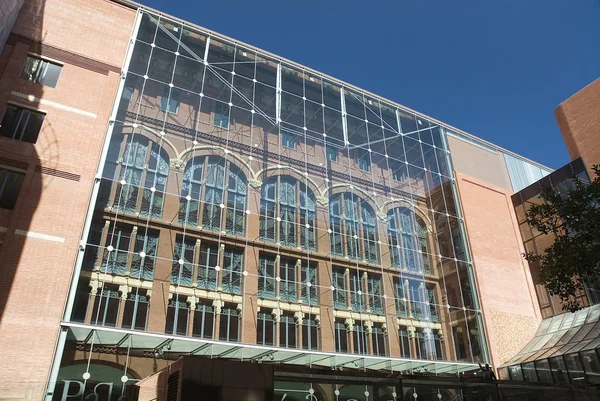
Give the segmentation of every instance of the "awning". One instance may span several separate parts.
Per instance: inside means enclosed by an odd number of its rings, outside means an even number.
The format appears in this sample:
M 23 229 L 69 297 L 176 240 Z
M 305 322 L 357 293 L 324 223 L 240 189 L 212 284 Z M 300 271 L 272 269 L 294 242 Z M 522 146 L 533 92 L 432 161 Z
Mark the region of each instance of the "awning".
M 504 363 L 501 367 L 505 367 L 573 353 L 595 348 L 600 345 L 600 304 L 577 311 L 573 313 L 566 313 L 545 319 L 541 323 L 534 337 L 515 357 Z
M 162 355 L 165 351 L 173 355 L 198 355 L 213 358 L 221 358 L 296 365 L 363 370 L 380 370 L 409 374 L 426 373 L 440 375 L 452 375 L 472 371 L 479 370 L 479 365 L 475 363 L 421 360 L 364 355 L 349 354 L 282 348 L 217 341 L 198 338 L 193 338 L 174 335 L 143 332 L 133 332 L 116 328 L 93 326 L 82 324 L 63 322 L 62 327 L 68 328 L 68 339 L 84 345 L 119 347 Z

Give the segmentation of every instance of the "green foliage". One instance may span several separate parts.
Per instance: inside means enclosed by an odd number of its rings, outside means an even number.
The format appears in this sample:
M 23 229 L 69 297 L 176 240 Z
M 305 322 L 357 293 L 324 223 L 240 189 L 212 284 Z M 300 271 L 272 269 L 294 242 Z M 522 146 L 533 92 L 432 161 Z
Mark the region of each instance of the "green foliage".
M 541 192 L 542 203 L 531 206 L 526 213 L 527 221 L 534 231 L 555 237 L 554 243 L 546 249 L 538 249 L 541 255 L 531 253 L 523 254 L 528 263 L 539 262 L 541 278 L 551 294 L 560 297 L 564 310 L 574 312 L 584 307 L 575 296 L 584 290 L 583 282 L 590 283 L 597 282 L 600 275 L 600 168 L 594 165 L 593 170 L 596 177 L 589 183 L 576 177 L 573 178 L 574 188 L 566 193 L 560 193 L 549 187 Z

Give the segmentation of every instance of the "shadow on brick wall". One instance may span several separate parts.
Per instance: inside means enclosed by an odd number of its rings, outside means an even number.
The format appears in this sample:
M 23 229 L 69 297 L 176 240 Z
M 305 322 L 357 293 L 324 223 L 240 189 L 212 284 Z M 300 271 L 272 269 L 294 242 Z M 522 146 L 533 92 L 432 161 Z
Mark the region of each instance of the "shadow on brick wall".
M 35 216 L 37 224 L 41 218 L 35 214 L 39 204 L 44 186 L 48 185 L 50 177 L 41 174 L 41 166 L 48 167 L 57 164 L 59 159 L 56 134 L 50 121 L 46 119 L 42 126 L 42 131 L 35 144 L 16 139 L 0 136 L 0 199 L 7 199 L 10 191 L 16 195 L 15 186 L 17 181 L 22 180 L 16 202 L 3 203 L 0 207 L 0 240 L 2 244 L 0 251 L 0 323 L 8 311 L 15 312 L 27 308 L 35 308 L 39 295 L 34 289 L 39 285 L 43 285 L 44 269 L 48 274 L 52 273 L 41 263 L 37 266 L 26 266 L 22 270 L 22 259 L 24 247 L 28 246 L 28 252 L 35 251 L 38 241 L 40 246 L 40 261 L 43 261 L 43 249 L 51 244 L 49 240 L 36 239 L 30 228 Z M 8 125 L 5 118 L 9 105 L 25 109 L 44 108 L 30 98 L 17 101 L 18 97 L 12 93 L 25 82 L 19 79 L 25 61 L 31 50 L 29 44 L 15 39 L 14 30 L 0 53 L 0 115 L 6 131 Z M 34 24 L 39 24 L 39 29 L 34 29 L 34 35 L 28 40 L 40 43 L 43 35 L 43 20 L 45 0 L 26 0 L 19 14 L 26 12 L 34 16 Z M 42 84 L 31 84 L 32 89 L 29 93 L 39 99 L 43 96 L 45 88 Z M 27 289 L 14 286 L 17 282 L 28 283 Z M 41 275 L 36 279 L 31 274 L 36 271 Z M 25 114 L 21 114 L 21 122 L 26 121 Z M 12 326 L 16 322 L 12 319 L 7 323 Z M 27 297 L 31 303 L 22 302 Z

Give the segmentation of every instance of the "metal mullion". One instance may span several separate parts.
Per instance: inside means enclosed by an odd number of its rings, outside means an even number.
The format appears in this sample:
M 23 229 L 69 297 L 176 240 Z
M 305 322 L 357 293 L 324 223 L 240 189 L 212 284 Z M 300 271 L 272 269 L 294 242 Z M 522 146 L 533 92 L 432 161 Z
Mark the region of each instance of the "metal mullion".
M 229 335 L 230 331 L 230 320 L 231 318 L 230 313 L 228 308 L 227 310 L 226 317 L 226 330 L 225 341 L 230 341 Z M 220 324 L 218 329 L 219 331 L 219 340 L 222 336 L 222 334 Z M 220 315 L 219 321 L 222 322 L 224 315 L 222 312 Z
M 197 224 L 200 226 L 204 224 L 204 209 L 206 206 L 205 198 L 206 188 L 206 183 L 208 179 L 207 175 L 208 169 L 208 164 L 209 156 L 202 156 L 204 157 L 199 157 L 202 161 L 202 181 L 201 183 L 198 204 L 198 218 Z
M 173 329 L 173 334 L 177 334 L 177 330 L 179 317 L 179 296 L 176 292 L 176 294 L 172 294 L 174 297 L 174 312 Z
M 276 299 L 279 295 L 279 283 L 281 282 L 277 282 L 276 277 L 280 276 L 279 275 L 280 263 L 280 258 L 276 257 L 272 264 L 272 274 L 270 278 L 273 284 L 273 294 Z
M 148 208 L 148 219 L 152 217 L 154 201 L 155 201 L 156 191 L 151 191 L 145 187 L 145 185 L 149 171 L 153 174 L 152 187 L 156 188 L 156 184 L 159 176 L 158 167 L 160 155 L 160 145 L 156 145 L 159 147 L 158 152 L 156 158 L 157 167 L 156 171 L 149 170 L 149 163 L 147 164 L 143 174 L 144 178 L 141 182 L 142 191 L 147 192 L 145 191 L 150 191 L 150 198 Z M 148 155 L 148 163 L 151 156 L 152 150 L 152 145 L 150 145 L 150 151 Z M 143 199 L 143 195 L 139 202 L 140 208 L 141 209 Z M 165 189 L 166 191 L 166 184 Z
M 363 208 L 362 202 L 357 201 L 357 215 L 358 221 L 356 224 L 357 232 L 354 234 L 358 236 L 357 242 L 357 246 L 359 255 L 358 256 L 361 261 L 366 261 L 366 255 L 365 242 L 366 240 L 365 235 L 364 222 L 362 212 L 362 206 Z
M 280 195 L 281 197 L 281 176 L 282 175 L 278 174 L 276 180 L 274 212 L 274 216 L 273 221 L 275 229 L 275 237 L 276 243 L 281 243 L 280 227 L 281 223 L 277 221 L 277 217 L 281 218 Z
M 417 245 L 416 250 L 417 255 L 421 254 L 421 260 L 423 264 L 423 269 L 422 274 L 425 275 L 425 265 L 424 258 L 428 256 L 426 254 L 424 257 L 421 249 L 420 236 L 420 227 L 417 221 L 417 216 L 416 212 L 413 212 L 414 217 L 413 220 L 415 230 L 414 231 L 416 238 Z M 423 142 L 419 138 L 419 144 L 421 156 L 424 165 L 425 166 L 425 155 L 423 151 Z M 429 172 L 433 176 L 433 172 L 425 167 L 424 168 L 424 183 L 428 182 L 427 181 L 427 173 Z M 431 191 L 427 191 L 427 197 L 433 206 L 433 200 L 431 195 Z M 442 197 L 444 198 L 444 203 L 447 213 L 447 206 L 445 202 L 444 192 L 442 187 Z M 437 161 L 437 157 L 434 157 L 438 172 L 440 169 Z M 433 137 L 432 128 L 431 126 L 429 129 Z M 455 249 L 453 246 L 453 251 L 456 257 Z M 452 237 L 451 229 L 450 231 L 450 237 Z M 433 182 L 433 177 L 431 181 Z
M 115 167 L 115 174 L 111 181 L 111 188 L 109 196 L 110 207 L 112 208 L 115 203 L 115 198 L 117 195 L 117 189 L 120 185 L 114 185 L 114 183 L 118 183 L 119 178 L 123 171 L 123 167 L 122 156 L 118 160 Z M 129 138 L 131 137 L 133 142 L 133 132 L 124 136 L 123 140 L 120 145 L 119 154 L 120 155 L 123 155 L 126 149 L 129 142 Z M 122 192 L 122 188 L 119 194 L 119 202 L 116 202 L 118 206 L 120 203 L 120 199 Z
M 148 231 L 148 227 L 146 226 L 144 234 L 143 247 L 142 251 L 146 254 L 147 254 L 148 244 L 148 237 L 149 239 Z M 146 257 L 140 259 L 140 278 L 143 276 L 145 268 L 146 261 Z M 135 241 L 137 241 L 137 238 L 134 238 L 132 242 L 133 242 L 132 254 L 132 258 L 135 251 Z M 131 261 L 128 261 L 128 268 L 130 269 L 131 265 Z
M 279 324 L 284 326 L 284 338 L 285 336 L 284 342 L 284 346 L 285 348 L 289 348 L 289 331 L 288 333 L 289 327 L 289 323 L 286 315 L 283 315 L 283 319 L 280 320 Z M 279 344 L 281 347 L 281 326 L 279 331 L 280 337 L 280 344 Z
M 206 305 L 204 304 L 200 304 L 201 320 L 201 326 L 200 335 L 203 339 L 204 337 L 205 331 Z M 199 311 L 198 310 L 198 307 L 197 306 L 195 312 Z
M 216 290 L 222 290 L 222 282 L 223 276 L 225 272 L 224 270 L 225 250 L 225 244 L 219 244 L 217 251 L 217 265 L 220 266 L 219 271 L 216 271 L 215 284 Z M 231 274 L 231 270 L 229 268 L 229 274 Z
M 482 354 L 485 360 L 490 360 L 488 345 L 485 328 L 481 314 L 481 307 L 479 297 L 479 293 L 477 288 L 473 270 L 470 245 L 467 240 L 466 233 L 466 229 L 462 215 L 461 205 L 458 201 L 459 198 L 455 178 L 453 178 L 451 184 L 452 191 L 455 202 L 458 223 L 461 230 L 461 235 L 467 263 L 467 274 L 472 290 L 472 294 L 476 318 L 478 325 L 480 340 L 482 343 Z M 446 158 L 449 171 L 454 171 L 452 161 L 449 152 L 449 147 L 446 141 L 446 137 L 441 134 L 441 138 L 444 145 L 444 150 L 446 150 Z M 461 299 L 462 297 L 462 287 L 461 289 Z
M 300 223 L 302 211 L 301 194 L 301 183 L 297 180 L 295 184 L 296 189 L 295 194 L 295 211 L 296 209 L 295 218 L 295 229 L 296 235 L 295 242 L 296 246 L 301 246 L 301 238 L 302 234 L 301 232 L 302 228 Z M 306 131 L 305 133 L 305 140 L 306 138 Z M 307 205 L 305 201 L 305 206 Z M 306 140 L 305 145 L 306 147 Z M 306 155 L 306 148 L 305 153 Z M 304 100 L 303 103 L 304 105 Z M 308 191 L 308 186 L 307 189 Z
M 100 241 L 98 247 L 98 259 L 94 268 L 100 270 L 103 262 L 104 254 L 106 251 L 106 247 L 107 247 L 106 243 L 110 226 L 110 220 L 105 220 L 103 225 L 102 230 Z M 86 238 L 86 249 L 88 245 Z M 0 189 L 0 195 L 2 192 Z
M 137 292 L 140 289 L 136 288 L 135 298 L 133 307 L 132 316 L 131 326 L 126 328 L 134 330 L 136 318 L 138 306 L 138 301 Z M 126 297 L 124 304 L 125 305 L 127 305 L 127 301 L 132 301 L 127 298 Z M 123 323 L 121 320 L 121 327 L 123 327 Z
M 346 309 L 350 309 L 352 305 L 351 300 L 350 279 L 350 272 L 349 268 L 344 269 L 343 278 L 344 285 L 343 289 L 346 305 Z
M 221 210 L 225 212 L 221 214 L 220 219 L 220 226 L 221 232 L 227 230 L 226 223 L 226 217 L 229 209 L 227 205 L 229 198 L 229 173 L 231 165 L 230 161 L 227 159 L 225 159 L 224 168 L 224 175 L 223 182 L 222 197 L 221 201 L 225 208 Z
M 281 100 L 282 86 L 281 78 L 282 80 L 282 69 L 281 62 L 277 63 L 276 88 L 276 124 L 280 127 L 281 119 L 281 108 L 282 104 Z M 281 138 L 281 131 L 280 136 Z
M 8 174 L 5 174 L 4 178 L 0 184 L 0 195 L 1 197 L 3 193 L 8 181 Z
M 348 250 L 346 236 L 347 238 L 347 229 L 346 231 L 347 223 L 347 218 L 345 198 L 345 194 L 341 193 L 339 197 L 340 201 L 340 208 L 341 212 L 340 221 L 340 231 L 342 246 L 342 256 L 349 256 Z
M 33 83 L 41 83 L 41 81 L 45 75 L 45 70 L 47 67 L 47 62 L 42 59 L 38 59 L 39 61 L 39 67 L 36 72 L 35 79 L 34 77 Z
M 370 297 L 369 284 L 369 277 L 367 271 L 363 272 L 361 280 L 361 284 L 363 288 L 361 288 L 362 295 L 365 311 L 370 311 L 370 302 L 369 295 Z
M 297 301 L 302 301 L 302 295 L 304 287 L 307 284 L 302 282 L 302 272 L 304 268 L 301 259 L 298 259 L 295 266 L 295 276 L 296 298 Z M 306 273 L 307 281 L 310 281 L 310 274 L 308 262 L 307 261 L 306 269 Z M 310 306 L 310 296 L 309 289 L 307 286 L 307 297 Z
M 127 275 L 130 273 L 133 257 L 134 252 L 138 226 L 133 226 L 131 231 L 129 245 L 127 251 L 127 259 L 125 269 Z M 143 260 L 140 260 L 140 274 L 141 275 Z M 144 250 L 146 244 L 147 236 L 146 234 L 144 237 Z
M 258 316 L 258 324 L 262 326 L 262 339 L 256 339 L 261 342 L 260 343 L 260 344 L 265 345 L 266 333 L 266 327 L 265 323 L 264 314 L 261 319 L 261 316 Z
M 192 278 L 191 276 L 192 282 L 192 286 L 197 287 L 198 285 L 198 272 L 200 268 L 201 246 L 201 239 L 197 239 L 193 249 L 193 260 L 191 261 L 192 265 Z
M 120 229 L 117 230 L 116 224 L 115 225 L 113 229 L 113 236 L 111 242 L 111 246 L 112 244 L 112 240 L 114 240 L 114 232 L 116 229 L 117 231 L 117 237 L 115 246 L 114 247 L 114 261 L 112 261 L 116 264 L 118 260 L 119 248 L 119 247 L 121 240 L 122 230 Z M 108 269 L 108 265 L 107 263 L 107 267 Z M 109 256 L 110 258 L 110 253 Z
M 102 324 L 104 326 L 106 325 L 106 321 L 108 312 L 108 309 L 111 298 L 110 290 L 107 289 L 106 292 L 107 292 L 106 297 L 106 302 L 104 306 L 104 310 Z M 118 304 L 117 315 L 118 316 L 119 309 L 119 305 Z M 106 287 L 103 287 L 103 293 L 105 288 Z
M 349 146 L 348 134 L 347 119 L 345 100 L 344 86 L 340 86 L 340 103 L 341 111 L 340 109 L 342 120 L 342 126 L 343 132 L 344 146 L 347 147 Z
M 24 122 L 22 127 L 20 130 L 20 134 L 18 140 L 21 141 L 23 137 L 25 129 L 26 129 L 28 123 L 31 116 L 31 111 L 25 109 L 21 109 L 21 115 L 19 119 L 19 125 L 16 127 L 18 128 L 23 118 L 22 118 L 25 113 L 27 113 L 27 116 L 25 122 Z

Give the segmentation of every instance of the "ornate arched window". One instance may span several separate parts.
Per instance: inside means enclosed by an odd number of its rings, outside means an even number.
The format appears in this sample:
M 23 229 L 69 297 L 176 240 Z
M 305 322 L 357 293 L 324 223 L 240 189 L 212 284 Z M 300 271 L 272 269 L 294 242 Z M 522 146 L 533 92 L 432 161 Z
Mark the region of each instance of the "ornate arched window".
M 378 263 L 379 259 L 377 226 L 376 215 L 372 207 L 365 201 L 353 193 L 348 192 L 335 195 L 329 200 L 330 231 L 331 229 L 330 237 L 331 253 L 340 256 L 345 256 L 351 259 L 363 260 L 372 263 Z
M 117 183 L 111 196 L 113 208 L 122 212 L 133 213 L 138 213 L 142 216 L 148 216 L 158 218 L 162 217 L 166 186 L 169 170 L 169 158 L 165 151 L 156 143 L 141 135 L 126 134 L 120 144 L 120 151 L 118 155 L 115 148 L 108 156 L 118 160 L 106 161 L 114 170 L 114 179 Z M 112 146 L 119 142 L 117 137 Z
M 179 222 L 188 225 L 198 226 L 213 231 L 224 231 L 230 234 L 243 236 L 245 225 L 245 212 L 247 192 L 247 179 L 240 169 L 224 158 L 215 156 L 197 156 L 187 162 L 184 174 L 180 201 Z
M 307 186 L 291 176 L 277 176 L 267 179 L 263 184 L 261 198 L 260 225 L 260 240 L 272 242 L 278 242 L 282 245 L 312 250 L 316 250 L 315 229 L 316 220 L 315 197 L 313 193 Z
M 415 213 L 410 209 L 402 207 L 393 209 L 389 211 L 387 216 L 388 238 L 389 247 L 392 266 L 414 272 L 424 273 L 431 273 L 431 269 L 428 230 L 425 224 L 421 219 L 416 217 Z

